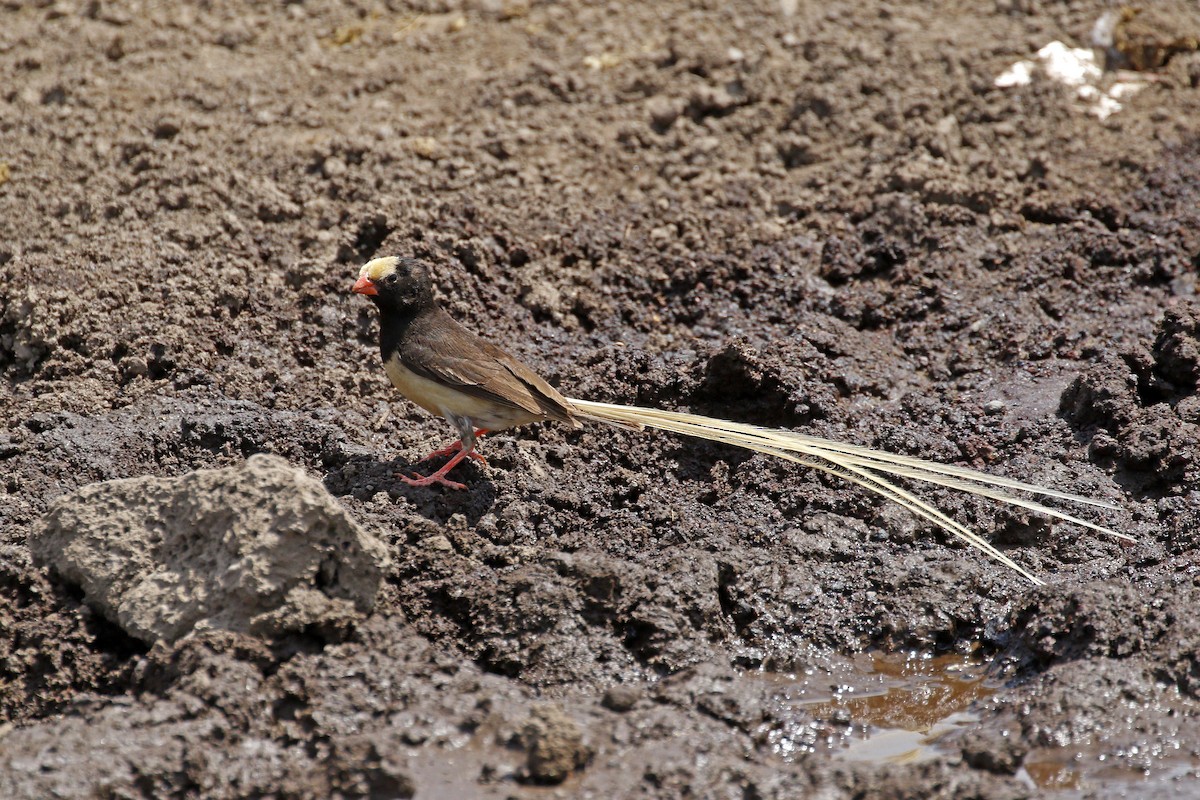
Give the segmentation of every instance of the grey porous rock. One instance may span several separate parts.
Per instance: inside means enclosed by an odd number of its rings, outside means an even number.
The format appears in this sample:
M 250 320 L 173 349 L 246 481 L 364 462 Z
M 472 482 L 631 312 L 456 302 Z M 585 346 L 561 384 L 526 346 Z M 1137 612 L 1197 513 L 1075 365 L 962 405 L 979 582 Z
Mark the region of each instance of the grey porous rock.
M 174 641 L 196 630 L 223 629 L 267 636 L 306 629 L 339 630 L 371 609 L 385 573 L 387 554 L 383 543 L 360 528 L 320 483 L 279 457 L 257 454 L 238 466 L 196 471 L 177 478 L 138 477 L 88 485 L 55 501 L 29 540 L 34 557 L 83 590 L 87 602 L 133 636 L 147 642 Z

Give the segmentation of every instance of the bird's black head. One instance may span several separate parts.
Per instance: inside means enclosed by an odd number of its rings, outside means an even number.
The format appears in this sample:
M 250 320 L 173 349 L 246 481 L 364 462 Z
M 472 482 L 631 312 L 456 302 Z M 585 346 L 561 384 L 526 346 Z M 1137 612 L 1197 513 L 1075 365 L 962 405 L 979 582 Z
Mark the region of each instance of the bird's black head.
M 375 258 L 361 268 L 358 280 L 351 291 L 370 297 L 381 309 L 406 314 L 416 312 L 434 303 L 431 273 L 428 265 L 418 259 L 393 257 Z

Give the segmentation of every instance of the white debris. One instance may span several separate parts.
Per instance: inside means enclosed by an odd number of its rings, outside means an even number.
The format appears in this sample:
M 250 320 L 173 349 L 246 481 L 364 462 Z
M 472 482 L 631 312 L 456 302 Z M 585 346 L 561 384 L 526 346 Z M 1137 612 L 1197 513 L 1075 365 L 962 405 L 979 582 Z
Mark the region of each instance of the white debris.
M 1044 70 L 1049 77 L 1067 85 L 1077 87 L 1096 84 L 1102 76 L 1102 69 L 1097 65 L 1094 53 L 1091 49 L 1079 48 L 1071 48 L 1059 41 L 1053 41 L 1038 51 L 1037 56 L 1042 61 Z
M 606 52 L 597 56 L 593 55 L 587 56 L 582 59 L 585 66 L 594 71 L 606 70 L 618 66 L 621 62 L 621 57 L 614 53 Z
M 1148 83 L 1144 81 L 1130 80 L 1120 79 L 1109 88 L 1108 95 L 1117 100 L 1131 96 L 1146 87 Z
M 1089 111 L 1102 121 L 1121 109 L 1122 105 L 1110 94 L 1101 92 L 1096 86 L 1084 85 L 1077 88 L 1077 96 L 1089 104 Z
M 1053 41 L 1037 51 L 1037 60 L 1025 60 L 1017 61 L 997 76 L 992 83 L 999 88 L 1010 88 L 1031 84 L 1034 71 L 1039 67 L 1048 78 L 1076 89 L 1076 96 L 1085 103 L 1085 111 L 1103 120 L 1122 109 L 1120 100 L 1130 97 L 1145 86 L 1144 82 L 1118 79 L 1106 90 L 1102 90 L 1099 85 L 1104 75 L 1103 69 L 1097 64 L 1095 51 L 1084 48 L 1072 48 L 1059 41 Z
M 1000 88 L 1005 88 L 1028 85 L 1032 80 L 1032 73 L 1036 65 L 1033 61 L 1023 60 L 1015 63 L 995 78 L 994 85 Z

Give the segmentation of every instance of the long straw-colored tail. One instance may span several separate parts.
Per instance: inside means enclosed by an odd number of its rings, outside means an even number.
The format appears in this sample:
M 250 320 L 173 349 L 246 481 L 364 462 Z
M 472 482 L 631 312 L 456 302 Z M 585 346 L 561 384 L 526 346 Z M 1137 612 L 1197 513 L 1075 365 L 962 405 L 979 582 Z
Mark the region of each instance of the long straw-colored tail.
M 919 498 L 879 474 L 913 479 L 966 492 L 1040 513 L 1129 541 L 1135 541 L 1130 536 L 1004 491 L 1019 491 L 1109 509 L 1119 508 L 1103 501 L 963 468 L 836 442 L 780 429 L 770 429 L 691 414 L 570 399 L 583 418 L 624 427 L 640 428 L 649 427 L 733 445 L 772 455 L 841 477 L 897 503 L 1015 571 L 1036 585 L 1043 585 L 1042 581 L 1018 565 L 977 534 Z

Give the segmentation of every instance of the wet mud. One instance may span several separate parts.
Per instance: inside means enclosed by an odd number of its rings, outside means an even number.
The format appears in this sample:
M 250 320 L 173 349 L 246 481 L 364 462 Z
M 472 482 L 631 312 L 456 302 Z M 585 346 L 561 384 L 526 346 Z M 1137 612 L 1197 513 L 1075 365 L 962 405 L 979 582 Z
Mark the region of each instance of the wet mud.
M 0 796 L 45 797 L 1196 797 L 1200 783 L 1199 487 L 1200 54 L 1185 45 L 1200 26 L 1189 3 L 1154 4 L 1134 32 L 1156 57 L 1103 120 L 1077 90 L 1036 69 L 1027 85 L 995 86 L 995 77 L 1054 40 L 1083 48 L 1107 4 L 738 1 L 629 3 L 471 1 L 240 3 L 0 2 Z M 488 464 L 460 468 L 468 492 L 410 488 L 394 476 L 452 436 L 449 427 L 397 397 L 379 368 L 374 308 L 348 291 L 363 260 L 392 253 L 429 259 L 446 309 L 531 365 L 568 396 L 681 410 L 777 426 L 1052 485 L 1117 505 L 1080 513 L 1138 538 L 1132 545 L 942 490 L 923 494 L 1048 582 L 1037 588 L 904 511 L 836 479 L 713 443 L 610 430 L 538 426 L 484 439 Z M 258 452 L 278 456 L 316 481 L 381 556 L 377 595 L 332 625 L 204 626 L 179 639 L 134 635 L 33 543 L 46 515 L 82 487 L 114 479 L 175 480 L 201 469 L 238 468 Z

